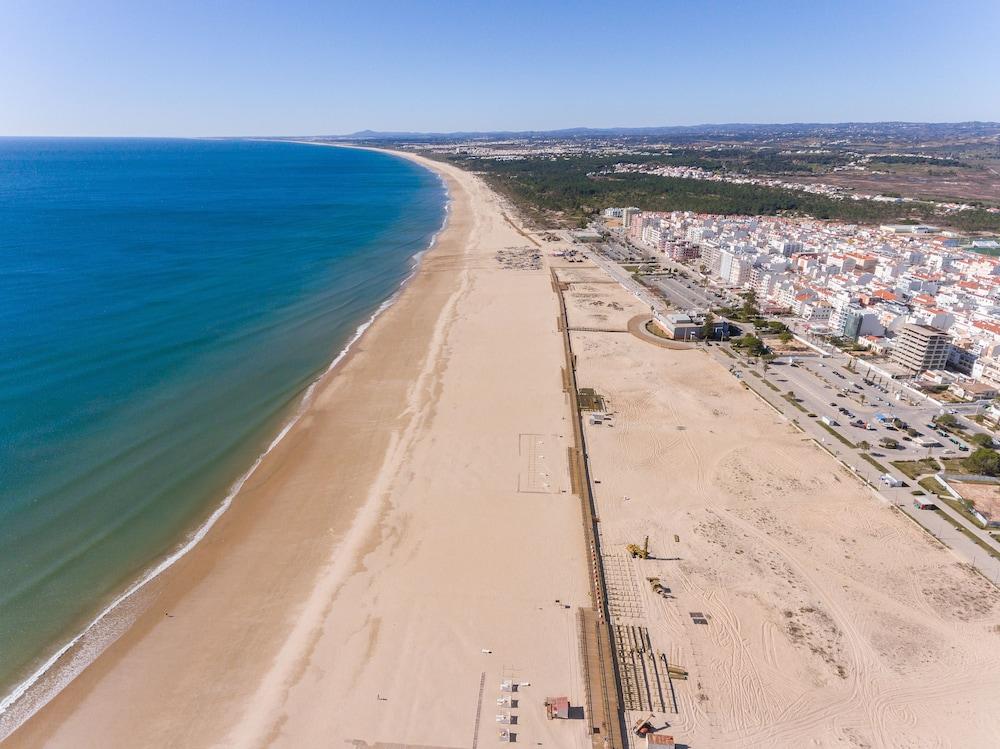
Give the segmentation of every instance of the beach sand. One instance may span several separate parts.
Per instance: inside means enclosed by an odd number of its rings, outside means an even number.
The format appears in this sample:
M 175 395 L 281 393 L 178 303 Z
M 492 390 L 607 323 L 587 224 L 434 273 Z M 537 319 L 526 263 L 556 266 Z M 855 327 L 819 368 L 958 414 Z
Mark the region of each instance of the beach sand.
M 613 623 L 647 628 L 653 649 L 690 672 L 687 680 L 673 679 L 677 712 L 667 689 L 663 711 L 653 684 L 655 724 L 691 747 L 835 747 L 1000 746 L 1000 731 L 993 717 L 1000 702 L 1000 595 L 995 587 L 854 477 L 810 439 L 749 391 L 718 362 L 701 349 L 671 350 L 618 331 L 649 309 L 616 284 L 595 284 L 588 265 L 556 271 L 567 286 L 568 316 L 584 329 L 571 332 L 579 388 L 591 387 L 606 398 L 611 423 L 584 424 L 601 526 Z M 624 547 L 642 543 L 648 535 L 652 560 L 630 559 Z M 657 578 L 666 593 L 655 592 L 649 578 Z M 645 709 L 630 712 L 632 720 L 651 714 Z
M 142 594 L 142 611 L 131 628 L 4 743 L 4 747 L 141 747 L 407 745 L 449 747 L 498 744 L 497 713 L 517 715 L 517 742 L 568 747 L 590 745 L 585 720 L 547 721 L 543 698 L 564 695 L 580 706 L 584 688 L 577 641 L 576 608 L 590 606 L 586 552 L 579 500 L 571 494 L 567 456 L 571 415 L 562 383 L 563 348 L 546 256 L 533 267 L 533 243 L 504 216 L 502 203 L 475 177 L 444 165 L 431 164 L 447 181 L 452 201 L 447 225 L 396 303 L 375 321 L 341 365 L 321 382 L 303 417 L 260 467 L 207 538 Z M 497 708 L 503 679 L 521 683 L 513 711 Z M 518 248 L 498 260 L 497 251 Z

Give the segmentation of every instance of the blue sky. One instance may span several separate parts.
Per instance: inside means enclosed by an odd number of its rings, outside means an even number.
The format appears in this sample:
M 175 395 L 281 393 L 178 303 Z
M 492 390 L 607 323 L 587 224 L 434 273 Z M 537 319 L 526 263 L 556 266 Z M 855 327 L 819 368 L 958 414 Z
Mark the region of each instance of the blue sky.
M 400 2 L 227 1 L 1 0 L 0 5 L 0 135 L 212 135 L 348 133 L 359 129 L 441 131 L 753 122 L 915 120 L 925 121 L 1000 120 L 1000 0 L 963 2 L 887 1 L 712 2 L 708 0 L 646 2 L 548 2 L 544 0 Z

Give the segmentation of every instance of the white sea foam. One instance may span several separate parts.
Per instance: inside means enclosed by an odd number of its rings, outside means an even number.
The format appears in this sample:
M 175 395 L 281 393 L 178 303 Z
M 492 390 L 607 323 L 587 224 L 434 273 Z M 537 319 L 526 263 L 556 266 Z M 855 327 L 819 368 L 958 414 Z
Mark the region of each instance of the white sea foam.
M 428 248 L 413 254 L 410 273 L 401 281 L 396 291 L 377 308 L 368 319 L 357 327 L 354 335 L 325 369 L 306 389 L 294 414 L 244 474 L 234 483 L 221 503 L 203 523 L 181 543 L 177 549 L 146 572 L 118 596 L 75 636 L 60 647 L 30 675 L 0 700 L 0 741 L 4 740 L 20 725 L 40 709 L 89 665 L 128 628 L 119 622 L 110 622 L 111 616 L 148 584 L 162 574 L 193 549 L 207 534 L 230 507 L 242 488 L 269 454 L 276 448 L 303 416 L 318 386 L 347 356 L 351 348 L 381 315 L 395 303 L 406 284 L 416 275 L 423 257 L 434 247 L 450 216 L 451 202 L 446 183 L 441 175 L 431 170 L 444 186 L 446 197 L 444 216 L 441 226 L 432 236 Z M 67 654 L 83 640 L 94 633 L 105 622 L 109 623 L 103 638 L 82 657 L 72 657 L 66 664 L 61 664 Z M 30 704 L 18 705 L 31 692 L 32 688 L 57 667 L 62 667 L 55 684 Z

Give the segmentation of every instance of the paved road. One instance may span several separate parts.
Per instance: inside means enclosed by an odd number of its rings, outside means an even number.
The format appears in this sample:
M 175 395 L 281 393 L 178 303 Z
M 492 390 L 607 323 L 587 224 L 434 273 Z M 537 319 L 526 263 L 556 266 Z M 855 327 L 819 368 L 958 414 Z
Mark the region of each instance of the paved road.
M 643 278 L 647 284 L 655 285 L 681 310 L 702 312 L 722 305 L 721 299 L 715 298 L 712 293 L 692 281 L 664 275 L 648 275 Z
M 771 366 L 768 377 L 785 392 L 793 390 L 809 411 L 836 419 L 841 425 L 840 431 L 849 439 L 855 442 L 862 440 L 875 444 L 883 437 L 898 440 L 902 449 L 890 451 L 888 460 L 913 460 L 933 455 L 945 457 L 959 457 L 965 454 L 946 439 L 935 434 L 927 425 L 937 412 L 935 408 L 922 405 L 912 406 L 903 401 L 894 401 L 873 387 L 864 385 L 857 376 L 840 367 L 834 359 L 800 357 L 797 368 L 784 364 Z M 925 436 L 939 440 L 942 446 L 930 449 L 918 446 L 916 442 L 904 440 L 905 433 L 878 424 L 875 413 L 883 413 L 902 420 Z M 873 426 L 873 430 L 849 426 L 849 422 L 858 418 Z M 848 409 L 851 416 L 840 413 L 840 407 Z
M 662 300 L 655 296 L 651 291 L 634 280 L 629 272 L 616 263 L 603 256 L 597 252 L 589 249 L 583 249 L 582 254 L 604 270 L 615 280 L 647 307 L 655 314 L 663 315 L 668 311 Z

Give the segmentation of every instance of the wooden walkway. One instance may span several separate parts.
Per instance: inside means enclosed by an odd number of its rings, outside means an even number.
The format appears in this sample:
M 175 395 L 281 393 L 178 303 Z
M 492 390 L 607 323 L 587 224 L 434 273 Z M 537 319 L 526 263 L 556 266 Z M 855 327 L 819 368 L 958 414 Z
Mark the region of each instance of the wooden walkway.
M 610 629 L 603 558 L 598 530 L 596 507 L 589 476 L 575 368 L 576 363 L 571 344 L 564 293 L 567 285 L 561 283 L 552 267 L 552 283 L 558 299 L 564 344 L 565 364 L 563 379 L 573 415 L 573 446 L 569 448 L 571 482 L 580 499 L 587 551 L 590 561 L 590 577 L 592 608 L 579 610 L 578 619 L 580 652 L 585 674 L 587 718 L 590 722 L 592 744 L 595 749 L 628 749 L 627 730 L 624 723 L 625 715 L 621 708 L 621 685 L 614 655 L 615 643 Z

